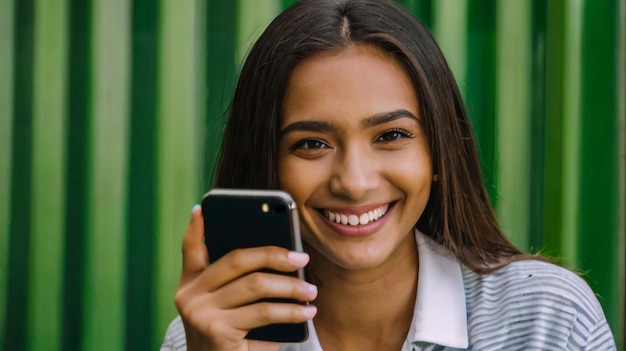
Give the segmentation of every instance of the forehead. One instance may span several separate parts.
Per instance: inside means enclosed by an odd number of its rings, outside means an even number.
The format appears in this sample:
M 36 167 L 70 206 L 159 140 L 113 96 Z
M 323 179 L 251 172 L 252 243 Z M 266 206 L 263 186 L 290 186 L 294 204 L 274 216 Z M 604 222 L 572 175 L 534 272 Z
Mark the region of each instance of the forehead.
M 387 53 L 373 46 L 361 44 L 354 44 L 343 48 L 318 54 L 301 62 L 295 67 L 289 80 L 282 108 L 282 126 L 301 119 L 318 119 L 363 118 L 376 114 L 401 109 L 405 109 L 418 116 L 418 102 L 413 84 L 405 68 L 398 60 Z

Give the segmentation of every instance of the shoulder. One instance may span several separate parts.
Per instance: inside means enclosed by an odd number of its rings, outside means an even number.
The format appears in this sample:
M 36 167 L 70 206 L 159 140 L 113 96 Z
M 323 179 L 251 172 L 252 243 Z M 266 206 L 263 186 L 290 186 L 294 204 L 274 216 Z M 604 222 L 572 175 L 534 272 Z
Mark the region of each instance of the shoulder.
M 597 338 L 606 339 L 609 344 L 613 340 L 602 309 L 595 295 L 586 282 L 574 272 L 550 263 L 536 260 L 524 260 L 512 263 L 490 274 L 477 274 L 464 267 L 463 273 L 468 313 L 468 326 L 470 334 L 474 334 L 476 340 L 487 338 L 492 340 L 499 336 L 509 340 L 512 334 L 524 339 L 515 342 L 548 343 L 554 345 L 576 345 L 581 349 Z
M 182 320 L 179 315 L 170 323 L 167 329 L 161 349 L 163 351 L 179 351 L 186 350 L 186 336 Z
M 588 285 L 580 276 L 569 270 L 551 263 L 537 260 L 524 260 L 511 263 L 490 274 L 478 274 L 464 268 L 463 275 L 466 292 L 478 289 L 488 289 L 491 294 L 495 294 L 499 298 L 518 296 L 540 295 L 551 296 L 557 294 L 562 299 L 570 300 L 574 304 L 587 304 L 594 305 L 588 307 L 599 307 L 597 300 Z
M 551 305 L 556 303 L 561 307 L 565 306 L 570 307 L 580 313 L 586 314 L 588 318 L 596 320 L 604 316 L 600 305 L 595 295 L 584 280 L 573 272 L 557 265 L 537 260 L 523 260 L 521 261 L 513 262 L 491 274 L 479 275 L 464 268 L 464 280 L 466 293 L 480 295 L 503 302 L 508 300 L 523 304 L 534 305 L 545 303 Z

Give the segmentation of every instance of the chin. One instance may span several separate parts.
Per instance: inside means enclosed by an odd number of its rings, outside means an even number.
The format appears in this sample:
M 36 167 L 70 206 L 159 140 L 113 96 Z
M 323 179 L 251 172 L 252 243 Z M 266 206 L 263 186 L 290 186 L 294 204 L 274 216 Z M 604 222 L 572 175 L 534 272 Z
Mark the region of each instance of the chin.
M 328 261 L 339 268 L 347 270 L 364 270 L 376 268 L 380 266 L 390 257 L 392 249 L 388 254 L 383 251 L 379 245 L 373 245 L 376 247 L 365 247 L 358 245 L 351 247 L 337 247 L 334 249 L 328 249 L 314 244 L 314 249 L 321 258 Z
M 366 260 L 343 260 L 337 259 L 334 263 L 339 267 L 345 270 L 350 271 L 362 271 L 367 270 L 374 269 L 380 266 L 382 262 L 375 262 L 370 259 Z

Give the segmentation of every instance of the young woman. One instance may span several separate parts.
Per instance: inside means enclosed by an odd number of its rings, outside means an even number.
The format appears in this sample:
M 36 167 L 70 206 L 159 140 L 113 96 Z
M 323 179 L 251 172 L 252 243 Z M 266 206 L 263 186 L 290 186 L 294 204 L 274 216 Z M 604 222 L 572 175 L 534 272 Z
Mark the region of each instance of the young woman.
M 183 270 L 175 303 L 181 316 L 170 325 L 163 344 L 164 350 L 370 350 L 615 350 L 615 344 L 601 308 L 589 287 L 575 274 L 522 252 L 511 245 L 499 230 L 481 178 L 475 139 L 454 78 L 432 36 L 411 14 L 390 0 L 306 0 L 296 4 L 275 19 L 253 47 L 241 72 L 223 142 L 215 186 L 222 187 L 284 189 L 297 201 L 306 254 L 270 247 L 238 250 L 208 266 L 201 211 L 195 208 L 183 242 Z M 310 338 L 302 344 L 277 344 L 245 340 L 247 331 L 266 324 L 310 321 Z M 290 272 L 300 267 L 306 268 L 308 282 L 259 271 L 265 268 Z M 308 306 L 254 301 L 269 297 L 292 298 L 313 303 Z

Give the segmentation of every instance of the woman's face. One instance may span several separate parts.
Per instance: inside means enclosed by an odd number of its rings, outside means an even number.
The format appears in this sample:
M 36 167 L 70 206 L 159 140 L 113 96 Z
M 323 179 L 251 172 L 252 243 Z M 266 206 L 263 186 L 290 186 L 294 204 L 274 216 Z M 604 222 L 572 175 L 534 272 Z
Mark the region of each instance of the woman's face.
M 309 245 L 333 263 L 346 269 L 364 269 L 377 267 L 383 263 L 404 245 L 414 245 L 413 228 L 428 202 L 432 178 L 432 164 L 427 140 L 421 125 L 416 94 L 409 77 L 401 64 L 387 54 L 373 47 L 362 45 L 352 45 L 344 49 L 323 53 L 301 62 L 292 73 L 283 104 L 279 148 L 279 186 L 292 195 L 297 204 L 300 215 L 302 235 Z

